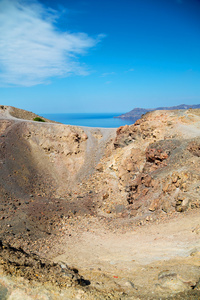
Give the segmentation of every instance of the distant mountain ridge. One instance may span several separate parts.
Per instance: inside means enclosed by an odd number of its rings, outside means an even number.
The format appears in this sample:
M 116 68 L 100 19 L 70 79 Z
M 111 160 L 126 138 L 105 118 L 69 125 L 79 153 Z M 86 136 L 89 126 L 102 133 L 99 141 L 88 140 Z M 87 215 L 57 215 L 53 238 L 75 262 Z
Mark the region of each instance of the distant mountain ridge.
M 191 109 L 196 109 L 200 108 L 200 104 L 195 105 L 191 105 L 181 104 L 182 105 L 167 107 L 149 108 L 150 109 L 140 108 L 135 108 L 129 112 L 126 113 L 116 117 L 119 118 L 126 119 L 130 119 L 134 121 L 135 121 L 141 117 L 144 114 L 151 111 L 160 110 L 171 110 L 184 109 L 188 109 L 193 108 Z

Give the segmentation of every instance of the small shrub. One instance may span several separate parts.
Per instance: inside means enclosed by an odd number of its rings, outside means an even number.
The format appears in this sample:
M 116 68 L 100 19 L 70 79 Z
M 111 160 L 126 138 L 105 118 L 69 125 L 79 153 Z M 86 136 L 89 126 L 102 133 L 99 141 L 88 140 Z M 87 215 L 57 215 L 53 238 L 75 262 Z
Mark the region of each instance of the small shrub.
M 43 119 L 39 117 L 35 117 L 33 120 L 33 121 L 44 122 L 46 121 L 44 120 Z

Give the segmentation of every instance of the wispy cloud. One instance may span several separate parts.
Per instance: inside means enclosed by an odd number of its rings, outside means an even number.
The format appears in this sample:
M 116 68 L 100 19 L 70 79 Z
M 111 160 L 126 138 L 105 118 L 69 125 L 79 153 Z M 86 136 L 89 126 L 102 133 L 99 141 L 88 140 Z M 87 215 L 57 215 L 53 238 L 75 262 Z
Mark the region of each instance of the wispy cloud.
M 59 17 L 59 12 L 45 7 L 40 3 L 36 1 L 32 2 L 29 0 L 25 1 L 15 0 L 0 0 L 0 85 L 7 85 L 30 86 L 47 82 L 51 77 L 58 76 L 65 77 L 71 74 L 86 75 L 88 74 L 87 68 L 81 65 L 78 60 L 78 56 L 85 53 L 89 49 L 94 46 L 102 39 L 103 35 L 99 35 L 96 39 L 90 37 L 85 33 L 60 32 L 56 26 L 56 21 Z
M 132 68 L 131 68 L 127 70 L 126 69 L 125 73 L 136 71 Z
M 110 76 L 111 75 L 115 75 L 117 73 L 113 72 L 107 72 L 109 73 L 104 73 L 100 76 L 103 77 Z

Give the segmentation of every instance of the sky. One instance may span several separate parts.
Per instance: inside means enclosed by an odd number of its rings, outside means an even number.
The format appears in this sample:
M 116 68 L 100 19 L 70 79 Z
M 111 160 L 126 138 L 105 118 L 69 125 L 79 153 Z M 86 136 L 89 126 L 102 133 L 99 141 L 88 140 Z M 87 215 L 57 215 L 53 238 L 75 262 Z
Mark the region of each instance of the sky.
M 42 0 L 38 1 L 26 0 L 0 0 L 0 104 L 9 105 L 39 113 L 83 113 L 114 112 L 125 113 L 136 107 L 153 108 L 161 106 L 172 106 L 182 104 L 200 104 L 200 0 L 103 0 L 99 1 L 89 0 Z

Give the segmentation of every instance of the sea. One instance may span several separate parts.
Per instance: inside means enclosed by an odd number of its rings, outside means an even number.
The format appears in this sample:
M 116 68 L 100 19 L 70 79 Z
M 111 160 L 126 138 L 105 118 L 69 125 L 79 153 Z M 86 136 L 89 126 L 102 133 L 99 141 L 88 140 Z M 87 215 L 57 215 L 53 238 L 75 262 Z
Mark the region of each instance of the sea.
M 133 124 L 136 121 L 134 120 L 127 119 L 113 118 L 120 115 L 120 113 L 51 113 L 45 114 L 39 114 L 41 115 L 45 118 L 58 122 L 69 125 L 73 125 L 91 127 L 112 128 L 117 128 L 121 126 Z

